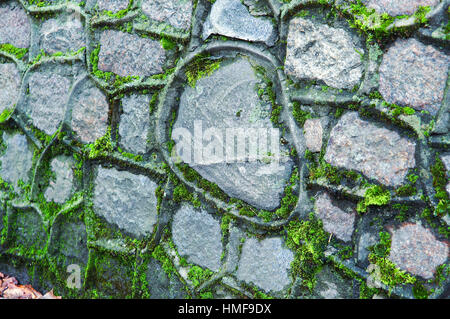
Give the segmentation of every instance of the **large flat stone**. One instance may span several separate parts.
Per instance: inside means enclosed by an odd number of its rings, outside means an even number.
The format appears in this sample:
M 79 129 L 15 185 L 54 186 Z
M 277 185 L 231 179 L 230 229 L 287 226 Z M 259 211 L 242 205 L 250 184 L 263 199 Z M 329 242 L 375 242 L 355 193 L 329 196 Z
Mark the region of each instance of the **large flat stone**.
M 95 181 L 94 200 L 93 198 L 94 209 L 97 214 L 104 217 L 109 223 L 117 225 L 120 228 L 136 236 L 150 236 L 157 221 L 157 214 L 156 207 L 157 201 L 155 193 L 157 185 L 147 177 L 143 175 L 135 175 L 126 171 L 119 171 L 115 168 L 107 169 L 99 166 L 97 176 Z
M 131 95 L 123 98 L 122 101 L 123 113 L 120 118 L 119 128 L 120 142 L 120 146 L 124 149 L 129 152 L 142 154 L 146 152 L 147 140 L 150 126 L 149 121 L 149 108 L 150 96 L 144 95 Z
M 55 133 L 59 126 L 65 115 L 67 98 L 71 84 L 71 80 L 69 77 L 54 73 L 42 71 L 37 71 L 30 76 L 28 81 L 29 93 L 28 113 L 30 114 L 34 126 L 45 132 L 46 134 L 51 135 Z
M 181 138 L 176 136 L 179 129 L 187 129 L 193 137 L 195 121 L 201 121 L 200 132 L 206 132 L 210 128 L 216 128 L 218 132 L 211 135 L 213 140 L 205 138 L 203 145 L 205 149 L 202 156 L 200 143 L 189 143 L 194 151 L 199 148 L 199 152 L 192 152 L 191 157 L 183 154 L 182 159 L 189 164 L 206 179 L 215 183 L 230 196 L 238 198 L 256 207 L 271 210 L 278 208 L 286 182 L 290 176 L 293 164 L 289 157 L 280 151 L 278 162 L 275 155 L 269 158 L 269 162 L 248 160 L 245 155 L 237 156 L 237 160 L 233 161 L 221 155 L 231 153 L 226 151 L 220 141 L 226 140 L 226 128 L 233 128 L 243 129 L 237 135 L 241 141 L 246 136 L 254 138 L 259 136 L 259 140 L 268 142 L 269 138 L 264 139 L 262 134 L 253 134 L 251 130 L 260 128 L 270 136 L 270 131 L 273 127 L 269 117 L 271 106 L 259 100 L 255 87 L 258 81 L 252 67 L 246 59 L 239 59 L 234 62 L 220 68 L 210 76 L 199 80 L 194 88 L 187 86 L 181 97 L 177 120 L 173 127 L 172 136 L 177 144 L 176 148 L 186 142 Z M 275 146 L 266 149 L 265 153 L 261 148 L 258 154 L 266 155 L 268 150 L 272 150 L 272 154 L 277 154 L 275 142 L 279 145 L 279 138 L 270 144 Z M 218 141 L 215 153 L 210 149 Z
M 322 220 L 324 229 L 328 232 L 333 234 L 339 239 L 347 242 L 351 241 L 352 236 L 354 229 L 354 225 L 356 214 L 355 212 L 351 213 L 346 212 L 334 205 L 330 196 L 328 193 L 322 193 L 317 196 L 315 203 L 316 211 L 316 215 Z
M 218 271 L 221 265 L 221 256 L 223 249 L 221 239 L 221 235 L 220 222 L 214 218 L 205 211 L 201 210 L 196 210 L 190 206 L 184 205 L 175 213 L 172 225 L 172 234 L 174 242 L 180 255 L 187 256 L 187 261 L 210 269 L 214 271 Z
M 448 73 L 448 68 L 450 60 L 448 56 L 437 50 L 432 45 L 425 45 L 416 40 L 412 39 L 398 39 L 389 49 L 384 56 L 380 69 L 380 82 L 379 91 L 387 102 L 405 106 L 410 106 L 418 110 L 424 110 L 429 111 L 432 115 L 436 115 L 442 104 Z
M 86 46 L 83 23 L 74 15 L 68 15 L 60 18 L 52 18 L 42 23 L 40 31 L 40 44 L 42 49 L 49 54 L 53 54 L 59 52 L 74 52 Z
M 157 21 L 161 22 L 165 22 L 171 25 L 176 28 L 186 30 L 190 29 L 193 6 L 192 0 L 142 0 L 142 12 L 150 18 Z
M 18 3 L 14 2 L 8 2 L 0 5 L 0 44 L 8 43 L 18 48 L 28 48 L 30 44 L 30 35 L 31 27 L 29 19 L 26 13 L 23 9 Z
M 364 49 L 359 46 L 354 44 L 351 35 L 343 29 L 330 27 L 324 24 L 314 23 L 309 20 L 301 18 L 295 18 L 290 21 L 287 42 L 287 51 L 285 63 L 285 73 L 297 79 L 323 80 L 329 86 L 342 89 L 351 89 L 360 82 L 364 70 L 361 58 L 357 51 L 364 53 Z
M 394 1 L 390 0 L 363 0 L 363 2 L 368 8 L 372 8 L 381 13 L 387 13 L 392 16 L 405 15 L 410 15 L 415 13 L 417 9 L 421 6 L 434 6 L 438 4 L 440 0 L 398 0 Z
M 288 249 L 284 247 L 282 239 L 277 237 L 265 239 L 260 241 L 254 238 L 248 238 L 245 242 L 242 248 L 242 253 L 237 274 L 237 278 L 249 284 L 254 284 L 267 292 L 272 291 L 276 292 L 285 289 L 290 283 L 290 278 L 289 273 L 290 265 L 294 258 L 294 254 Z
M 60 156 L 53 159 L 50 164 L 52 172 L 56 175 L 55 180 L 50 180 L 49 185 L 46 190 L 44 194 L 47 201 L 53 201 L 57 203 L 61 204 L 69 199 L 73 192 L 73 167 L 74 163 L 72 157 L 64 156 Z
M 309 119 L 307 120 L 306 120 L 303 127 L 305 140 L 307 148 L 312 152 L 320 152 L 322 147 L 323 131 L 322 125 L 320 119 Z
M 332 165 L 350 170 L 360 171 L 368 177 L 389 186 L 397 186 L 403 183 L 409 168 L 415 167 L 415 143 L 407 138 L 401 136 L 396 132 L 361 119 L 357 112 L 349 112 L 342 116 L 338 123 L 331 131 L 325 156 L 325 160 Z
M 13 133 L 3 132 L 2 139 L 3 137 L 3 142 L 6 146 L 6 151 L 0 158 L 1 166 L 0 175 L 4 181 L 13 184 L 14 188 L 18 191 L 17 182 L 20 180 L 26 183 L 30 182 L 30 172 L 32 165 L 33 152 L 32 147 L 28 142 L 26 136 L 19 133 Z
M 393 232 L 389 259 L 402 269 L 429 280 L 433 277 L 436 267 L 446 262 L 449 256 L 449 250 L 448 243 L 438 241 L 433 234 L 429 230 L 418 224 L 404 223 L 401 227 Z
M 129 76 L 137 76 L 144 77 L 164 72 L 162 68 L 166 60 L 165 50 L 162 47 L 159 41 L 153 40 L 146 38 L 142 38 L 134 34 L 112 30 L 106 30 L 101 33 L 100 38 L 100 42 L 101 48 L 99 54 L 98 68 L 103 71 L 112 72 L 122 77 Z
M 108 127 L 108 118 L 109 106 L 106 97 L 103 92 L 99 89 L 90 81 L 85 81 L 80 89 L 72 96 L 71 103 L 73 105 L 71 125 L 73 130 L 83 143 L 92 143 L 99 138 L 105 135 Z
M 19 72 L 15 64 L 11 63 L 4 63 L 0 65 L 0 83 L 2 84 L 0 87 L 0 114 L 7 109 L 10 110 L 12 109 L 17 101 L 18 96 L 21 83 L 21 77 Z
M 206 39 L 212 34 L 221 35 L 253 42 L 263 42 L 270 46 L 274 44 L 277 38 L 275 30 L 270 20 L 270 19 L 252 16 L 248 11 L 247 7 L 243 5 L 240 0 L 216 0 L 213 5 L 210 14 L 203 27 L 203 38 Z

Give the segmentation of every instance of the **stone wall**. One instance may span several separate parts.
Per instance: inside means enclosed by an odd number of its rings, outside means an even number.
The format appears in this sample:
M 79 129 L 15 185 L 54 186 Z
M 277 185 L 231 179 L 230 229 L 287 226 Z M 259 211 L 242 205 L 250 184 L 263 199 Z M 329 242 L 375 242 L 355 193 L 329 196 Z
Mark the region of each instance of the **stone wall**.
M 449 276 L 449 116 L 448 70 L 449 62 L 449 0 L 403 1 L 394 5 L 391 1 L 213 0 L 91 0 L 84 1 L 8 0 L 0 3 L 0 271 L 44 291 L 51 290 L 67 298 L 448 298 Z M 212 157 L 224 146 L 203 149 L 203 154 L 181 154 L 176 132 L 183 128 L 193 133 L 199 120 L 205 129 L 236 127 L 251 140 L 254 129 L 280 132 L 270 146 L 276 145 L 279 153 L 266 152 L 263 159 L 220 162 Z

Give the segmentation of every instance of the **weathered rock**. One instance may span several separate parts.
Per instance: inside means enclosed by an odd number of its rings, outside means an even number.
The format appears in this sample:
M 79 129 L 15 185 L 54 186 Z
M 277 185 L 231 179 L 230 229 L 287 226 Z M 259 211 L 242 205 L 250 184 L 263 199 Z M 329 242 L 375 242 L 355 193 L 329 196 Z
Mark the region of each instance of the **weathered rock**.
M 254 238 L 248 238 L 245 242 L 242 248 L 242 253 L 237 274 L 237 278 L 249 284 L 254 284 L 267 292 L 272 291 L 276 292 L 285 289 L 290 283 L 289 271 L 290 265 L 294 258 L 293 253 L 288 249 L 284 247 L 282 239 L 276 237 L 266 239 L 259 241 Z
M 26 13 L 18 3 L 14 2 L 9 2 L 9 3 L 0 5 L 0 44 L 8 43 L 18 48 L 28 48 L 30 44 L 30 35 L 31 27 L 29 19 Z
M 83 25 L 79 19 L 73 15 L 69 15 L 62 18 L 55 18 L 47 20 L 41 25 L 40 40 L 40 44 L 42 49 L 49 54 L 53 54 L 57 52 L 74 52 L 86 46 Z
M 11 110 L 14 106 L 17 101 L 18 96 L 21 82 L 21 77 L 19 72 L 15 64 L 9 63 L 0 64 L 0 83 L 2 84 L 0 87 L 0 114 L 6 110 Z
M 32 74 L 28 81 L 29 93 L 28 112 L 33 120 L 33 125 L 49 135 L 54 135 L 65 115 L 67 98 L 71 84 L 71 79 L 63 75 L 41 71 L 37 71 Z
M 415 167 L 415 143 L 406 138 L 402 137 L 396 132 L 376 125 L 361 119 L 357 112 L 349 112 L 342 116 L 337 125 L 332 129 L 325 156 L 325 160 L 332 165 L 343 168 L 360 171 L 368 177 L 386 185 L 395 186 L 402 184 L 405 178 L 409 168 Z
M 31 146 L 28 142 L 26 136 L 19 133 L 13 133 L 3 132 L 3 141 L 6 146 L 6 151 L 0 158 L 1 166 L 0 175 L 4 181 L 12 184 L 17 191 L 17 182 L 20 180 L 26 183 L 30 181 L 30 175 L 29 175 L 32 165 L 33 151 Z
M 142 38 L 134 34 L 112 30 L 106 30 L 101 33 L 100 40 L 101 50 L 100 48 L 98 66 L 99 70 L 115 73 L 122 77 L 129 76 L 137 76 L 144 77 L 164 72 L 162 68 L 166 60 L 165 51 L 162 47 L 159 41 L 153 40 L 146 38 Z
M 174 275 L 169 278 L 168 276 L 159 262 L 153 259 L 148 263 L 148 268 L 146 272 L 146 278 L 148 283 L 148 287 L 151 299 L 183 299 L 187 298 L 187 294 L 184 286 L 178 277 Z
M 190 206 L 184 205 L 175 214 L 172 225 L 172 234 L 174 242 L 180 255 L 187 256 L 187 261 L 210 269 L 214 271 L 218 271 L 221 265 L 221 255 L 223 249 L 221 239 L 221 235 L 220 222 L 214 218 L 205 211 L 201 210 L 196 210 Z
M 60 156 L 53 159 L 51 163 L 51 170 L 56 176 L 56 180 L 50 180 L 49 185 L 47 189 L 44 194 L 47 201 L 53 201 L 60 204 L 64 203 L 65 201 L 69 199 L 73 192 L 72 185 L 73 187 L 73 158 L 66 156 Z
M 409 15 L 414 14 L 417 9 L 421 6 L 434 6 L 438 4 L 440 0 L 398 0 L 394 1 L 388 0 L 363 0 L 363 2 L 368 8 L 372 8 L 381 13 L 387 13 L 392 16 L 405 15 Z
M 210 138 L 204 137 L 202 156 L 200 142 L 194 144 L 192 156 L 183 154 L 183 160 L 198 172 L 205 178 L 215 183 L 230 196 L 238 198 L 256 207 L 271 210 L 278 208 L 285 184 L 291 173 L 293 164 L 291 158 L 276 150 L 279 143 L 278 130 L 274 130 L 269 117 L 271 106 L 260 101 L 255 88 L 258 81 L 250 63 L 244 59 L 240 59 L 220 68 L 210 76 L 197 81 L 195 88 L 188 86 L 182 94 L 177 119 L 172 130 L 172 137 L 176 143 L 177 152 L 183 145 L 193 146 L 190 142 L 186 143 L 185 131 L 194 135 L 195 121 L 200 121 L 198 132 L 212 128 L 218 129 Z M 268 162 L 248 160 L 246 156 L 242 155 L 236 156 L 237 160 L 232 160 L 234 153 L 227 151 L 221 152 L 227 138 L 231 138 L 233 134 L 225 132 L 227 128 L 233 128 L 242 129 L 236 135 L 240 141 L 246 137 L 259 139 L 255 144 L 260 147 L 256 158 L 266 156 L 269 150 L 266 146 L 265 151 L 261 144 L 271 139 L 270 152 L 275 156 L 268 156 Z M 266 133 L 266 137 L 259 133 L 256 129 L 261 129 Z M 247 148 L 238 144 L 238 150 L 242 151 Z M 216 145 L 215 152 L 211 149 Z M 232 141 L 230 145 L 234 149 Z
M 306 143 L 307 148 L 312 152 L 321 152 L 323 134 L 323 130 L 320 119 L 309 119 L 305 121 L 304 126 L 303 126 Z
M 142 11 L 150 18 L 157 21 L 161 22 L 165 22 L 171 25 L 176 28 L 186 30 L 190 29 L 193 5 L 191 0 L 143 0 L 142 5 Z
M 363 73 L 363 65 L 359 52 L 364 53 L 364 49 L 359 46 L 354 44 L 350 34 L 343 29 L 335 28 L 322 24 L 316 24 L 308 20 L 301 18 L 295 18 L 290 21 L 287 43 L 287 52 L 285 64 L 285 73 L 293 77 L 299 79 L 322 80 L 329 86 L 342 89 L 350 89 L 359 83 Z
M 355 212 L 351 213 L 347 213 L 338 207 L 333 205 L 331 197 L 328 193 L 322 193 L 317 196 L 315 203 L 316 211 L 316 215 L 322 220 L 324 229 L 328 232 L 333 234 L 339 239 L 347 242 L 351 241 L 352 236 L 354 229 L 354 225 L 356 214 Z
M 155 193 L 157 185 L 147 177 L 142 175 L 135 175 L 125 171 L 119 171 L 113 168 L 107 169 L 99 166 L 97 177 L 95 181 L 94 199 L 93 200 L 95 212 L 99 215 L 104 217 L 108 222 L 116 225 L 120 228 L 138 237 L 150 235 L 157 221 L 157 214 L 156 207 L 157 201 Z
M 120 146 L 127 151 L 134 153 L 145 153 L 148 135 L 150 126 L 149 123 L 149 105 L 150 97 L 142 95 L 131 95 L 122 99 L 123 113 L 120 118 L 119 128 L 120 142 Z
M 242 4 L 240 0 L 217 0 L 213 5 L 210 14 L 203 27 L 203 39 L 208 38 L 211 34 L 215 34 L 255 42 L 263 42 L 270 46 L 274 44 L 277 38 L 275 30 L 270 20 L 265 18 L 254 17 L 249 13 L 247 8 Z
M 98 0 L 97 2 L 97 6 L 100 11 L 110 11 L 114 13 L 116 13 L 121 10 L 125 10 L 128 6 L 129 2 L 129 0 Z
M 26 250 L 33 251 L 40 251 L 44 250 L 47 242 L 47 236 L 41 216 L 35 209 L 27 208 L 14 208 L 12 213 L 8 216 L 9 233 L 12 234 L 8 241 L 13 242 L 16 247 L 21 247 Z
M 387 102 L 406 106 L 410 106 L 418 110 L 424 110 L 429 111 L 432 115 L 436 115 L 441 106 L 447 79 L 448 69 L 450 60 L 448 56 L 437 50 L 432 45 L 425 45 L 414 39 L 399 39 L 389 49 L 383 58 L 380 68 L 380 84 L 379 91 Z
M 370 232 L 365 233 L 361 234 L 360 238 L 358 242 L 357 250 L 358 254 L 357 253 L 358 262 L 366 266 L 368 266 L 368 257 L 370 253 L 369 249 L 368 248 L 377 244 L 378 240 L 378 236 Z
M 109 108 L 107 100 L 105 96 L 94 84 L 87 80 L 82 86 L 82 88 L 73 96 L 71 102 L 73 106 L 72 111 L 72 119 L 71 123 L 73 131 L 75 132 L 83 143 L 92 143 L 99 138 L 105 135 L 108 127 L 108 116 Z
M 436 267 L 446 262 L 449 256 L 449 248 L 447 243 L 438 241 L 435 237 L 429 230 L 418 224 L 404 223 L 401 227 L 393 232 L 389 259 L 402 269 L 429 280 L 433 277 Z
M 349 299 L 353 298 L 353 289 L 352 282 L 342 277 L 334 271 L 328 266 L 326 266 L 316 275 L 316 284 L 314 288 L 313 295 L 314 298 L 323 299 Z

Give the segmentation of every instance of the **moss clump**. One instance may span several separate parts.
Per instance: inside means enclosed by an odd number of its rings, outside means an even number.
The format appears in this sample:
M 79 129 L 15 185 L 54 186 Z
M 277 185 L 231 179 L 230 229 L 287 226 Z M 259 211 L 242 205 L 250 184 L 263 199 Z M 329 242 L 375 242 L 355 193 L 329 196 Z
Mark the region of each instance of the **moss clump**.
M 154 249 L 152 253 L 152 257 L 160 262 L 163 269 L 169 278 L 173 278 L 173 277 L 176 273 L 176 269 L 173 263 L 161 245 L 157 245 Z
M 176 43 L 169 39 L 170 38 L 162 37 L 160 41 L 162 47 L 166 50 L 172 50 L 176 47 Z
M 88 155 L 89 159 L 93 159 L 104 156 L 108 156 L 109 154 L 113 152 L 113 146 L 111 140 L 111 128 L 108 128 L 108 129 L 105 135 L 94 142 L 94 144 L 89 144 L 85 146 L 85 150 L 88 151 Z
M 287 238 L 286 242 L 287 246 L 295 252 L 295 258 L 291 265 L 292 272 L 294 276 L 300 276 L 303 281 L 303 285 L 312 291 L 315 285 L 315 275 L 320 269 L 324 262 L 324 254 L 328 241 L 329 234 L 324 231 L 322 222 L 311 213 L 309 219 L 305 221 L 291 221 L 286 228 L 287 232 Z
M 376 185 L 367 189 L 364 196 L 364 199 L 359 202 L 357 206 L 357 212 L 362 213 L 366 212 L 368 206 L 374 205 L 375 206 L 381 206 L 385 205 L 389 203 L 391 199 L 391 195 L 389 191 L 388 190 L 384 190 L 381 186 Z
M 210 76 L 215 70 L 219 69 L 222 59 L 215 60 L 211 59 L 209 54 L 198 54 L 186 68 L 185 72 L 189 85 L 194 88 L 198 80 L 204 77 Z
M 5 109 L 0 115 L 0 123 L 2 123 L 6 121 L 10 116 L 13 110 L 7 109 Z
M 120 19 L 126 16 L 127 14 L 131 9 L 133 5 L 134 0 L 129 0 L 129 4 L 128 4 L 127 8 L 117 11 L 119 12 L 114 13 L 111 11 L 105 10 L 100 13 L 103 15 L 105 15 L 112 18 L 119 19 Z
M 449 196 L 446 191 L 447 177 L 446 179 L 447 172 L 443 162 L 437 154 L 436 154 L 435 163 L 431 168 L 431 172 L 433 177 L 433 186 L 435 189 L 435 198 L 439 200 L 438 204 L 435 208 L 435 215 L 440 216 L 444 216 L 449 213 L 450 209 L 449 208 Z
M 202 284 L 211 278 L 214 273 L 210 270 L 208 269 L 204 269 L 198 266 L 194 265 L 190 269 L 188 273 L 188 279 L 192 282 L 193 286 L 197 288 Z
M 231 222 L 235 220 L 235 217 L 231 215 L 227 214 L 225 214 L 222 218 L 221 224 L 221 228 L 223 236 L 224 236 L 228 235 L 229 231 L 229 227 L 231 223 Z
M 293 111 L 292 113 L 294 118 L 300 127 L 303 127 L 306 120 L 312 118 L 311 114 L 308 112 L 302 110 L 299 102 L 293 102 Z
M 26 48 L 17 48 L 14 46 L 10 44 L 0 44 L 0 51 L 3 51 L 10 54 L 14 56 L 19 60 L 20 60 L 28 53 L 28 49 Z

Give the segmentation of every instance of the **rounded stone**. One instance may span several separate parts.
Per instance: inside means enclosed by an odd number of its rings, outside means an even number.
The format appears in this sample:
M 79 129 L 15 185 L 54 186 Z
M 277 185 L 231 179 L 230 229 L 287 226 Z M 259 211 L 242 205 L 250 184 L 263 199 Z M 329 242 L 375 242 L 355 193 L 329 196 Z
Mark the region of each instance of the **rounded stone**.
M 312 152 L 320 152 L 322 147 L 323 130 L 322 125 L 320 119 L 307 119 L 305 122 L 303 127 L 306 144 L 307 148 Z
M 142 0 L 142 12 L 150 18 L 157 21 L 161 22 L 165 22 L 176 28 L 184 30 L 190 29 L 193 5 L 191 0 Z
M 218 271 L 221 265 L 221 256 L 223 249 L 221 239 L 222 234 L 219 221 L 215 219 L 204 210 L 197 210 L 190 206 L 184 205 L 178 210 L 174 216 L 172 226 L 172 234 L 174 242 L 180 255 L 187 256 L 188 262 L 197 264 L 197 265 L 208 268 L 214 271 Z
M 137 237 L 148 236 L 152 234 L 155 225 L 157 221 L 157 199 L 155 193 L 157 185 L 146 176 L 142 175 L 136 175 L 126 171 L 119 171 L 114 168 L 110 169 L 99 167 L 95 182 L 94 197 L 93 201 L 94 207 L 94 211 L 99 215 L 104 217 L 108 223 L 113 224 Z
M 364 69 L 361 57 L 358 52 L 364 53 L 364 49 L 354 43 L 350 34 L 343 29 L 338 28 L 334 28 L 324 24 L 314 23 L 306 19 L 300 18 L 295 18 L 290 21 L 287 42 L 287 50 L 285 64 L 285 73 L 297 79 L 321 80 L 331 87 L 342 89 L 351 89 L 360 82 Z
M 101 48 L 99 54 L 98 66 L 99 70 L 107 72 L 112 72 L 122 77 L 131 76 L 145 77 L 164 72 L 162 66 L 166 63 L 166 54 L 159 41 L 143 38 L 136 35 L 114 30 L 106 30 L 101 33 L 100 38 L 100 44 Z
M 19 72 L 15 64 L 11 63 L 4 63 L 0 65 L 0 115 L 6 110 L 12 110 L 17 101 L 20 87 L 21 83 L 21 77 Z
M 119 127 L 120 143 L 120 147 L 132 153 L 141 154 L 146 152 L 147 139 L 149 134 L 150 124 L 149 108 L 150 96 L 133 94 L 122 99 L 122 103 L 123 113 L 120 118 Z
M 249 61 L 244 58 L 240 58 L 229 64 L 222 66 L 211 75 L 198 80 L 195 87 L 187 86 L 181 97 L 178 115 L 173 127 L 172 136 L 177 154 L 203 177 L 216 184 L 231 197 L 238 198 L 258 208 L 272 210 L 279 206 L 285 185 L 291 174 L 293 163 L 280 144 L 280 132 L 273 125 L 270 119 L 270 105 L 260 100 L 255 87 L 259 81 Z M 253 157 L 251 150 L 258 150 L 258 156 Z M 270 150 L 267 144 L 270 139 Z M 186 148 L 193 151 L 187 153 Z M 265 155 L 268 161 L 263 161 Z
M 290 283 L 290 279 L 289 272 L 291 263 L 294 258 L 294 254 L 288 249 L 283 246 L 283 242 L 281 238 L 275 237 L 265 239 L 260 241 L 254 238 L 248 238 L 245 242 L 242 248 L 242 252 L 237 273 L 237 278 L 249 284 L 254 284 L 267 292 L 272 291 L 277 292 L 286 288 Z
M 0 44 L 8 43 L 18 48 L 28 48 L 30 44 L 30 35 L 31 27 L 29 19 L 27 14 L 19 4 L 15 2 L 9 2 L 0 4 Z
M 72 129 L 77 135 L 83 143 L 93 143 L 99 138 L 105 135 L 108 127 L 108 120 L 109 106 L 106 97 L 103 92 L 99 89 L 90 81 L 86 80 L 75 90 L 70 100 L 70 104 L 73 105 L 71 123 Z
M 369 178 L 375 179 L 379 182 L 389 186 L 396 186 L 401 185 L 404 181 L 409 169 L 415 167 L 415 154 L 416 144 L 408 138 L 402 137 L 396 132 L 364 120 L 362 120 L 357 112 L 349 112 L 342 116 L 336 126 L 332 129 L 328 143 L 325 156 L 325 160 L 332 165 L 350 170 L 360 171 Z
M 46 190 L 44 194 L 46 201 L 52 201 L 56 203 L 62 204 L 69 199 L 73 192 L 73 167 L 74 163 L 72 157 L 64 156 L 58 156 L 52 160 L 50 166 L 51 170 L 56 176 L 56 180 L 50 180 L 49 185 Z
M 13 184 L 14 188 L 18 190 L 17 184 L 19 180 L 26 183 L 30 182 L 30 171 L 32 167 L 33 150 L 26 137 L 26 136 L 19 133 L 13 133 L 3 132 L 2 138 L 3 142 L 6 146 L 6 149 L 4 153 L 0 158 L 1 166 L 0 175 L 4 181 Z
M 387 102 L 405 106 L 410 106 L 418 110 L 424 110 L 436 115 L 442 104 L 448 73 L 448 68 L 450 60 L 448 56 L 429 45 L 425 45 L 418 41 L 412 38 L 410 39 L 398 39 L 389 49 L 384 56 L 379 70 L 380 74 L 379 91 Z
M 429 230 L 418 224 L 404 223 L 401 227 L 393 232 L 389 259 L 402 269 L 426 279 L 433 278 L 436 267 L 446 262 L 449 256 L 449 248 L 447 243 L 437 240 L 433 234 Z

